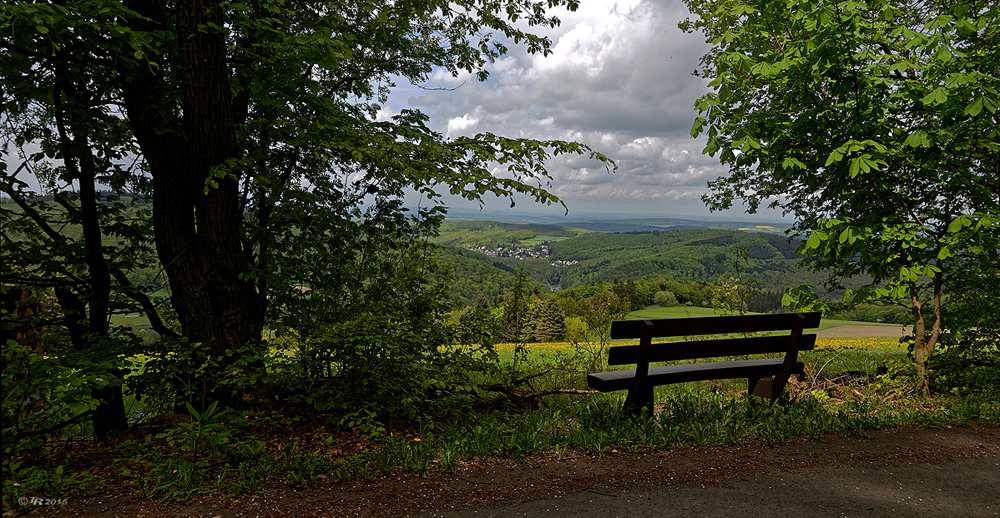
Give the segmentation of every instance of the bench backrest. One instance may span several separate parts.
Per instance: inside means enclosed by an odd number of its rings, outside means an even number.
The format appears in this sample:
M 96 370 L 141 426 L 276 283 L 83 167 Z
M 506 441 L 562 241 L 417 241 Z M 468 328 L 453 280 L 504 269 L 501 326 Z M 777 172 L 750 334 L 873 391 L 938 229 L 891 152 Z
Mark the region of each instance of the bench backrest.
M 780 314 L 644 320 L 619 320 L 612 323 L 610 336 L 614 339 L 641 339 L 640 345 L 618 346 L 609 348 L 608 365 L 621 365 L 752 354 L 777 353 L 788 353 L 790 344 L 797 351 L 814 349 L 816 334 L 802 335 L 802 329 L 819 327 L 821 312 Z M 651 343 L 651 338 L 761 332 L 792 330 L 792 336 L 772 336 L 717 339 L 681 342 Z

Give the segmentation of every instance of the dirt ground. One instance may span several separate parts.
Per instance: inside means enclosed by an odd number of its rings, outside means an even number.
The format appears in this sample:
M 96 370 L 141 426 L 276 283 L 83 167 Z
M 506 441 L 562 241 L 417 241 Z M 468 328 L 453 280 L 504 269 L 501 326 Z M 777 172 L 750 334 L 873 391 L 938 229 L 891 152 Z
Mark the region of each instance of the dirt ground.
M 316 517 L 339 516 L 382 517 L 410 516 L 427 517 L 588 516 L 610 517 L 787 515 L 792 516 L 1000 516 L 1000 426 L 933 430 L 908 427 L 873 432 L 867 437 L 828 436 L 816 441 L 803 439 L 777 445 L 755 444 L 727 447 L 623 453 L 613 452 L 600 456 L 573 455 L 491 463 L 471 461 L 454 472 L 436 472 L 424 475 L 405 475 L 341 484 L 329 484 L 238 499 L 199 495 L 182 505 L 164 505 L 131 496 L 102 496 L 35 511 L 34 516 L 114 518 L 119 517 Z

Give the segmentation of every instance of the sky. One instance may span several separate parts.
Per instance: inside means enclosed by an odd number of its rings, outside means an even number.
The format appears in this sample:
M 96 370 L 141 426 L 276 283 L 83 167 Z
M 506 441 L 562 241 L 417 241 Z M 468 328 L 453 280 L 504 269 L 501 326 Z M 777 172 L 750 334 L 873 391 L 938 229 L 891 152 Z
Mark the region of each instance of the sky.
M 687 34 L 676 26 L 690 14 L 682 0 L 581 0 L 578 11 L 552 10 L 562 21 L 560 27 L 543 31 L 553 42 L 550 56 L 532 55 L 510 42 L 510 52 L 488 68 L 491 76 L 483 83 L 468 75 L 453 77 L 445 70 L 436 71 L 421 88 L 400 82 L 380 116 L 387 117 L 411 107 L 429 115 L 431 127 L 450 137 L 487 132 L 510 137 L 580 141 L 617 162 L 618 171 L 610 175 L 602 163 L 577 157 L 558 157 L 546 165 L 553 178 L 550 190 L 566 204 L 571 215 L 585 213 L 655 217 L 678 216 L 767 221 L 782 220 L 780 212 L 763 209 L 755 216 L 746 216 L 738 202 L 731 211 L 710 213 L 701 200 L 709 181 L 727 172 L 717 159 L 703 154 L 705 139 L 691 137 L 690 130 L 697 113 L 692 105 L 708 90 L 707 81 L 692 74 L 709 47 L 700 33 Z M 516 210 L 561 215 L 563 207 L 546 207 L 518 198 Z M 473 203 L 446 195 L 445 204 L 460 208 L 479 208 Z M 485 209 L 506 210 L 510 200 L 489 198 Z M 412 198 L 409 205 L 427 202 Z
M 697 98 L 709 91 L 706 80 L 692 75 L 709 47 L 700 33 L 687 34 L 676 25 L 690 15 L 682 0 L 582 0 L 577 12 L 555 11 L 562 21 L 560 28 L 546 31 L 553 43 L 550 56 L 530 55 L 510 44 L 511 52 L 489 67 L 490 77 L 485 83 L 468 76 L 453 77 L 445 71 L 436 72 L 422 89 L 406 85 L 394 92 L 384 112 L 385 117 L 405 108 L 417 108 L 430 116 L 432 128 L 451 137 L 487 132 L 513 137 L 579 141 L 610 157 L 618 164 L 618 171 L 611 176 L 600 162 L 572 158 L 552 160 L 547 168 L 554 179 L 550 190 L 565 202 L 570 211 L 658 216 L 739 217 L 745 219 L 780 219 L 780 212 L 764 211 L 755 216 L 746 216 L 741 207 L 722 213 L 710 213 L 701 200 L 709 181 L 727 172 L 717 159 L 701 153 L 706 140 L 691 137 L 690 130 L 697 113 L 693 107 Z M 529 201 L 517 200 L 519 210 L 545 210 Z M 509 200 L 488 200 L 486 209 L 509 207 Z M 475 206 L 450 197 L 445 203 L 458 207 Z

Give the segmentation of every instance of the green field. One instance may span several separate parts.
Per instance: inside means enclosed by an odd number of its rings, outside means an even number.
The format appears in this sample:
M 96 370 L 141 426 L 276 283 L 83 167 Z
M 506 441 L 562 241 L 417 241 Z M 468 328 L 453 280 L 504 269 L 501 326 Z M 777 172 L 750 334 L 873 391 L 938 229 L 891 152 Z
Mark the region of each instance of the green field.
M 528 246 L 534 246 L 542 244 L 546 242 L 557 242 L 569 239 L 576 236 L 563 236 L 541 235 L 537 235 L 533 238 L 520 241 L 521 245 Z
M 678 307 L 660 307 L 648 308 L 631 312 L 627 317 L 631 319 L 650 319 L 673 318 L 703 317 L 720 316 L 720 313 L 711 308 L 676 306 Z M 862 322 L 834 319 L 828 319 L 824 318 L 821 322 L 821 325 L 815 330 L 820 331 L 843 325 L 882 327 L 891 327 L 898 328 L 901 324 L 891 324 Z
M 116 326 L 131 326 L 136 330 L 150 327 L 149 319 L 145 315 L 133 314 L 113 314 L 110 318 L 111 325 Z

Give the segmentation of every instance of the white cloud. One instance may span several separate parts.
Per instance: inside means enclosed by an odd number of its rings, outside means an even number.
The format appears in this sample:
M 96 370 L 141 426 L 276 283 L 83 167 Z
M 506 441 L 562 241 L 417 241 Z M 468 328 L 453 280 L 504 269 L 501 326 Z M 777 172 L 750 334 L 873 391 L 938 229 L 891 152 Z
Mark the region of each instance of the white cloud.
M 460 136 L 469 133 L 469 130 L 473 129 L 479 124 L 479 118 L 471 116 L 471 115 L 467 113 L 459 117 L 453 117 L 448 120 L 446 135 L 450 137 Z
M 551 56 L 529 55 L 512 44 L 510 53 L 493 65 L 488 81 L 481 83 L 470 77 L 452 78 L 445 72 L 434 73 L 429 86 L 449 87 L 454 90 L 411 91 L 401 104 L 420 109 L 431 116 L 431 124 L 450 137 L 479 132 L 544 139 L 555 138 L 582 142 L 616 161 L 619 172 L 610 176 L 600 164 L 577 157 L 562 156 L 549 162 L 548 168 L 553 177 L 552 191 L 572 207 L 584 206 L 588 209 L 614 210 L 627 205 L 632 213 L 645 211 L 640 205 L 648 203 L 649 210 L 663 210 L 667 203 L 684 203 L 687 210 L 707 212 L 698 200 L 707 190 L 707 182 L 726 172 L 717 159 L 701 154 L 705 141 L 690 138 L 690 127 L 697 114 L 692 107 L 696 99 L 708 91 L 706 81 L 691 74 L 708 48 L 700 34 L 684 34 L 676 24 L 689 15 L 682 0 L 582 1 L 578 11 L 559 15 L 564 24 L 547 32 L 553 42 Z

